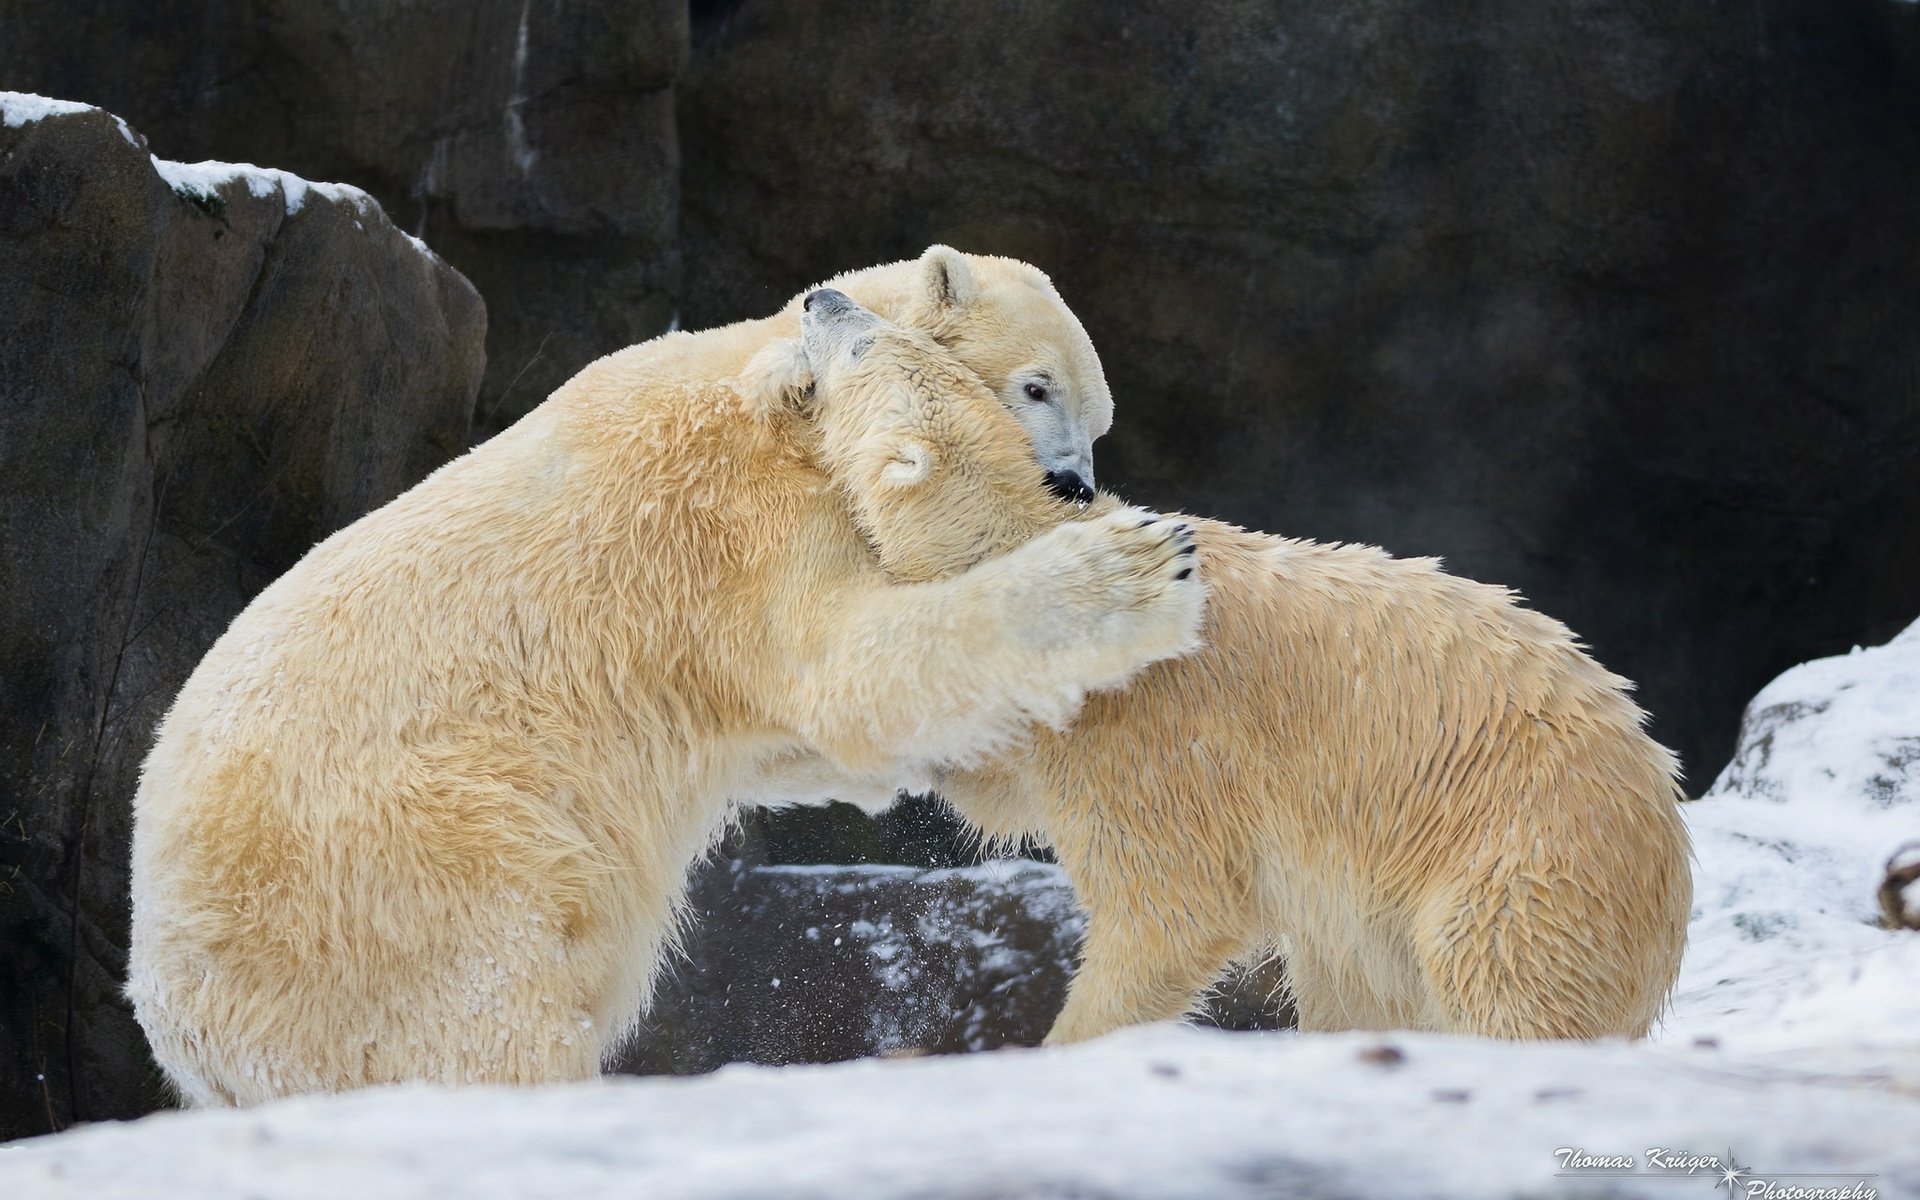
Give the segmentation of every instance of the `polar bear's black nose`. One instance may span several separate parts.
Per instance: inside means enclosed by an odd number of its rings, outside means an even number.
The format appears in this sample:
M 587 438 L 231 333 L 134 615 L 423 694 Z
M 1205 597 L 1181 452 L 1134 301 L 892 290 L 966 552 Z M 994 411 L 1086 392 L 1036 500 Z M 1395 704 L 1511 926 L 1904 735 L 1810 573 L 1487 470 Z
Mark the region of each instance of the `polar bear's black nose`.
M 1045 481 L 1050 490 L 1062 499 L 1075 503 L 1089 503 L 1094 497 L 1093 490 L 1078 473 L 1069 470 L 1047 472 Z
M 823 314 L 837 314 L 853 307 L 853 301 L 843 293 L 833 288 L 821 288 L 809 293 L 802 302 L 804 310 L 813 311 L 817 304 Z

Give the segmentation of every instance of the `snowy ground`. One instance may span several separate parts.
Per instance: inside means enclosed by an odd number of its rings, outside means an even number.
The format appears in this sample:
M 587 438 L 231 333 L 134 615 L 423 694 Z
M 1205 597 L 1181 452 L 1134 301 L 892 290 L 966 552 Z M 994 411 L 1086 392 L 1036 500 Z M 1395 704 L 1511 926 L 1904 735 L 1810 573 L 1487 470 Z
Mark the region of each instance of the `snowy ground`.
M 788 1068 L 732 1067 L 695 1079 L 627 1079 L 526 1093 L 490 1089 L 447 1093 L 416 1087 L 282 1103 L 261 1110 L 158 1115 L 129 1126 L 86 1129 L 0 1152 L 0 1194 L 40 1198 L 456 1198 L 905 1197 L 1278 1197 L 1711 1196 L 1711 1169 L 1682 1180 L 1648 1172 L 1560 1179 L 1559 1148 L 1642 1159 L 1651 1147 L 1694 1156 L 1727 1154 L 1760 1171 L 1837 1172 L 1833 1186 L 1865 1181 L 1884 1195 L 1920 1194 L 1920 1059 L 1880 1060 L 1735 1062 L 1724 1051 L 1575 1045 L 1519 1046 L 1426 1036 L 1235 1034 L 1156 1026 L 1069 1051 L 1002 1051 L 970 1056 Z
M 1671 1017 L 1651 1044 L 1506 1044 L 1424 1035 L 1227 1034 L 1176 1027 L 1143 1028 L 1071 1049 L 780 1068 L 732 1067 L 696 1079 L 620 1079 L 537 1091 L 397 1089 L 292 1101 L 251 1111 L 167 1114 L 0 1147 L 0 1195 L 38 1200 L 488 1197 L 1100 1198 L 1709 1196 L 1737 1163 L 1739 1196 L 1920 1196 L 1920 934 L 1877 929 L 1874 894 L 1889 854 L 1920 835 L 1920 625 L 1886 647 L 1796 667 L 1756 697 L 1735 763 L 1687 813 L 1698 859 L 1692 940 Z

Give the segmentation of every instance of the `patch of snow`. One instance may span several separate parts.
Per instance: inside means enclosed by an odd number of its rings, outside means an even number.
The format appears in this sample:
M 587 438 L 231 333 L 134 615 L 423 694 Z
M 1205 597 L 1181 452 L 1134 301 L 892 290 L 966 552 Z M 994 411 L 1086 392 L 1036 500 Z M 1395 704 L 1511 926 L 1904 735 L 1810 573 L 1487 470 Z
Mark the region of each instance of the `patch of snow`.
M 17 127 L 53 117 L 79 114 L 99 110 L 94 106 L 78 102 L 55 99 L 34 94 L 5 91 L 0 91 L 0 126 Z M 124 138 L 137 149 L 144 147 L 141 138 L 117 115 L 109 114 Z
M 378 208 L 377 202 L 365 191 L 350 184 L 311 181 L 282 169 L 257 166 L 253 164 L 210 161 L 188 164 L 152 157 L 154 169 L 176 193 L 193 198 L 216 199 L 222 188 L 243 181 L 251 196 L 258 198 L 282 197 L 286 215 L 291 216 L 303 209 L 310 195 L 318 195 L 362 214 Z M 438 261 L 438 257 L 424 239 L 395 228 L 419 252 Z M 358 216 L 353 218 L 356 229 L 366 228 Z
M 4 91 L 0 91 L 0 122 L 9 127 L 19 127 L 55 116 L 73 115 L 96 110 L 94 106 L 76 102 L 50 98 L 33 94 Z
M 375 204 L 372 198 L 361 189 L 347 184 L 310 181 L 281 169 L 260 167 L 253 164 L 206 161 L 190 164 L 175 162 L 154 157 L 152 161 L 155 169 L 173 190 L 183 195 L 214 199 L 221 188 L 237 181 L 244 181 L 251 195 L 257 198 L 267 198 L 278 194 L 283 197 L 286 214 L 292 216 L 303 208 L 310 192 L 361 211 Z
M 290 1200 L 339 1196 L 646 1198 L 1013 1196 L 1236 1200 L 1278 1196 L 1494 1198 L 1508 1196 L 1708 1197 L 1713 1169 L 1656 1170 L 1647 1152 L 1717 1160 L 1728 1153 L 1758 1178 L 1795 1171 L 1794 1186 L 1866 1185 L 1886 1197 L 1920 1188 L 1920 1061 L 1753 1066 L 1714 1050 L 1603 1044 L 1506 1044 L 1430 1035 L 1245 1035 L 1155 1025 L 1071 1048 L 782 1068 L 730 1067 L 701 1078 L 618 1079 L 530 1090 L 405 1087 L 288 1101 L 253 1110 L 160 1115 L 127 1125 L 101 1125 L 0 1150 L 0 1192 L 51 1200 L 175 1197 L 228 1200 L 259 1193 Z M 1562 1151 L 1633 1159 L 1624 1174 L 1565 1179 Z

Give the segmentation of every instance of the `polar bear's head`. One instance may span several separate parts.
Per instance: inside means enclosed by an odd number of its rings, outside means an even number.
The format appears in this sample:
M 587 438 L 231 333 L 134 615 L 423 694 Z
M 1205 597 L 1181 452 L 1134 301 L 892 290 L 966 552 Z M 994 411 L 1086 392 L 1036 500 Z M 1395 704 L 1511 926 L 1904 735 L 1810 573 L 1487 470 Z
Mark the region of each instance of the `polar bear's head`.
M 884 320 L 836 289 L 822 288 L 807 296 L 800 348 L 811 374 L 812 392 L 807 408 L 817 432 L 820 462 L 845 493 L 852 514 L 887 572 L 902 580 L 938 579 L 1020 544 L 1080 511 L 1049 488 L 1035 464 L 1028 433 L 973 371 L 925 332 Z
M 1095 481 L 1092 446 L 1111 426 L 1113 405 L 1101 363 L 1084 329 L 1044 273 L 1029 264 L 1009 258 L 965 254 L 936 244 L 914 261 L 888 264 L 838 276 L 825 284 L 882 316 L 931 336 L 974 374 L 1024 429 L 1050 486 L 1066 499 L 1089 500 Z

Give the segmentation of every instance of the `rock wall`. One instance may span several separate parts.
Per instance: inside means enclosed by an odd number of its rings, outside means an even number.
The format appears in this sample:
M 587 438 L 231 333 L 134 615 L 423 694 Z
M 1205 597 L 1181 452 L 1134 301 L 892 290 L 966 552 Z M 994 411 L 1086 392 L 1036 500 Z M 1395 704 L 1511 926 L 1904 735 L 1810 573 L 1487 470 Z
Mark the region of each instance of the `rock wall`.
M 366 194 L 274 173 L 155 164 L 142 138 L 104 111 L 0 96 L 0 553 L 0 1137 L 144 1111 L 163 1099 L 120 991 L 127 938 L 129 803 L 155 724 L 192 667 L 241 606 L 323 536 L 389 499 L 464 447 L 483 361 L 484 307 L 467 281 L 389 222 Z
M 678 161 L 673 83 L 686 55 L 686 7 L 668 0 L 325 0 L 133 0 L 76 7 L 39 0 L 0 0 L 0 86 L 96 103 L 133 121 L 164 158 L 265 162 L 310 178 L 348 180 L 372 193 L 400 225 L 422 236 L 477 285 L 489 302 L 488 371 L 476 412 L 482 434 L 511 422 L 593 358 L 663 331 L 672 318 L 679 268 L 676 242 Z

